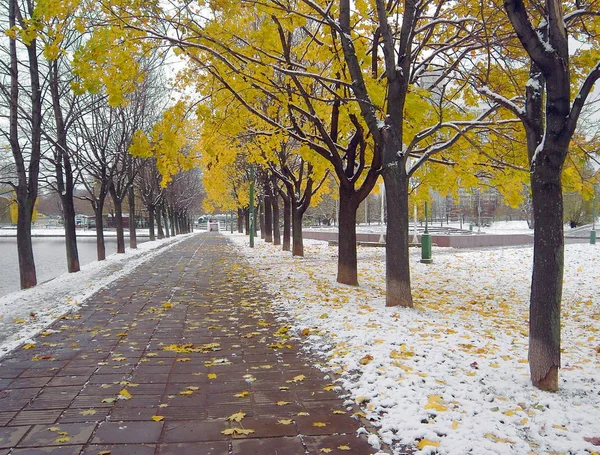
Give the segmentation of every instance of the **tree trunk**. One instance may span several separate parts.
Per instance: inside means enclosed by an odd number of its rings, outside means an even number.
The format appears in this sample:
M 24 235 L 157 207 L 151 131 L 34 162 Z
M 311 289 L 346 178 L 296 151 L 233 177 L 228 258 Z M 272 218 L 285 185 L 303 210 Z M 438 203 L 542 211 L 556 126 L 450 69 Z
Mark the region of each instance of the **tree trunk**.
M 244 221 L 245 235 L 250 235 L 250 213 L 249 209 L 245 209 L 244 212 Z
M 279 198 L 276 190 L 272 195 L 271 199 L 272 207 L 273 229 L 273 245 L 281 245 L 280 221 L 279 216 Z
M 350 285 L 358 285 L 357 262 L 356 223 L 356 216 L 359 204 L 353 190 L 350 192 L 344 190 L 343 186 L 340 185 L 339 192 L 340 197 L 339 214 L 338 259 L 338 267 L 337 282 Z
M 164 235 L 166 238 L 170 238 L 170 234 L 169 221 L 167 211 L 167 210 L 163 205 L 162 210 L 162 217 L 164 225 Z
M 265 186 L 266 192 L 263 205 L 264 211 L 264 234 L 265 242 L 273 243 L 273 223 L 272 200 L 271 191 L 269 187 L 268 180 Z
M 129 240 L 130 248 L 135 250 L 137 247 L 136 220 L 135 219 L 135 197 L 134 186 L 130 185 L 128 192 L 129 214 L 129 223 L 128 221 L 130 238 Z
M 96 235 L 97 257 L 98 261 L 103 261 L 106 257 L 106 252 L 104 236 L 103 217 L 104 198 L 100 198 L 94 205 L 93 209 L 94 209 L 96 225 Z
M 533 201 L 534 245 L 533 270 L 530 303 L 529 361 L 531 377 L 533 385 L 543 390 L 558 391 L 558 371 L 561 359 L 560 344 L 560 320 L 564 259 L 563 206 L 560 168 L 555 168 L 540 159 L 534 169 L 531 180 Z
M 281 195 L 284 202 L 283 213 L 283 236 L 282 251 L 291 251 L 291 243 L 290 239 L 291 235 L 291 202 L 290 197 L 286 195 Z
M 19 57 L 17 53 L 16 39 L 9 39 L 10 72 L 9 141 L 15 164 L 18 181 L 16 188 L 18 210 L 17 221 L 17 249 L 18 253 L 21 289 L 31 288 L 37 284 L 36 272 L 31 239 L 31 224 L 38 191 L 38 183 L 41 148 L 41 137 L 42 107 L 37 50 L 37 42 L 34 38 L 27 47 L 31 93 L 31 133 L 28 138 L 29 142 L 30 154 L 27 166 L 19 141 L 19 78 L 18 71 Z M 8 25 L 10 29 L 17 25 L 17 17 L 19 5 L 16 0 L 8 0 Z
M 158 239 L 162 239 L 164 238 L 164 234 L 162 218 L 161 210 L 160 206 L 155 209 L 157 227 L 158 235 Z
M 69 191 L 67 195 L 60 198 L 63 206 L 64 223 L 65 239 L 67 259 L 67 264 L 68 272 L 72 273 L 80 271 L 80 265 L 78 253 L 76 234 L 75 211 L 72 191 Z
M 292 252 L 293 256 L 304 256 L 303 245 L 302 225 L 303 217 L 303 212 L 300 207 L 296 207 L 295 202 L 292 202 Z
M 396 166 L 387 168 L 383 175 L 385 184 L 387 216 L 386 239 L 386 306 L 400 306 L 412 308 L 413 306 L 411 291 L 408 228 L 409 213 L 408 200 L 408 176 Z
M 35 286 L 37 283 L 36 269 L 34 259 L 31 237 L 31 230 L 32 210 L 27 203 L 29 199 L 25 197 L 18 201 L 17 230 L 17 245 L 19 265 L 21 289 L 26 289 Z
M 171 229 L 171 236 L 176 236 L 175 220 L 174 213 L 172 208 L 169 208 L 168 211 L 169 221 Z
M 54 149 L 54 160 L 57 188 L 63 210 L 67 267 L 69 273 L 79 272 L 80 268 L 77 245 L 74 202 L 73 197 L 74 181 L 67 141 L 67 134 L 60 99 L 58 61 L 52 61 L 50 69 L 50 88 L 57 140 L 57 144 Z
M 257 209 L 258 213 L 259 226 L 261 239 L 265 241 L 265 205 L 264 201 L 261 200 L 258 205 Z
M 113 202 L 115 210 L 115 217 L 117 240 L 117 254 L 125 254 L 124 226 L 122 212 L 122 201 L 117 197 L 113 193 Z
M 244 225 L 243 227 L 244 220 L 244 216 L 243 212 L 241 208 L 237 208 L 237 232 L 241 234 L 244 232 Z
M 149 219 L 148 224 L 149 222 L 149 241 L 154 241 L 155 239 L 155 222 L 154 207 L 149 206 L 147 208 Z

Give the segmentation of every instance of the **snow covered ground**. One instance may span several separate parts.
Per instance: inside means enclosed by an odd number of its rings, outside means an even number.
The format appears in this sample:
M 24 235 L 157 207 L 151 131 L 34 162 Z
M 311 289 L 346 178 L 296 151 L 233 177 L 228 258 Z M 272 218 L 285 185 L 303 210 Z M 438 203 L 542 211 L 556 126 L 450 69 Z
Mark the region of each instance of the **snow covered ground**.
M 83 266 L 80 272 L 70 274 L 66 273 L 54 279 L 27 290 L 18 291 L 0 297 L 0 358 L 9 351 L 20 344 L 25 342 L 59 317 L 85 303 L 86 299 L 112 282 L 130 273 L 137 267 L 161 252 L 163 248 L 167 248 L 182 240 L 188 236 L 179 236 L 166 239 L 141 243 L 136 250 L 127 249 L 125 254 L 111 254 L 102 262 L 97 261 Z
M 500 249 L 458 250 L 433 248 L 434 264 L 427 265 L 419 263 L 420 249 L 411 249 L 411 269 L 415 309 L 385 308 L 385 265 L 383 248 L 359 248 L 359 288 L 342 285 L 335 282 L 337 250 L 324 242 L 305 241 L 305 259 L 295 257 L 257 239 L 255 249 L 249 249 L 245 236 L 231 235 L 232 239 L 254 267 L 258 276 L 278 298 L 276 302 L 289 316 L 283 319 L 306 340 L 305 347 L 323 358 L 322 369 L 338 374 L 341 384 L 352 393 L 347 399 L 361 404 L 368 417 L 379 429 L 377 437 L 370 436 L 372 442 L 416 444 L 419 454 L 524 454 L 594 454 L 600 450 L 600 417 L 600 246 L 584 244 L 566 246 L 562 341 L 563 353 L 559 392 L 555 394 L 539 391 L 530 385 L 527 359 L 528 301 L 532 259 L 531 246 Z

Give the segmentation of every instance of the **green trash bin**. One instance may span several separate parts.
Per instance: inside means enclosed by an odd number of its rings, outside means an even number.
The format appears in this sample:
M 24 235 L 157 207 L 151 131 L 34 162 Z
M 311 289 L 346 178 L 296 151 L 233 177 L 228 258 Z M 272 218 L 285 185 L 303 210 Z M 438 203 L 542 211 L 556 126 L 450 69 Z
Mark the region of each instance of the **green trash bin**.
M 428 232 L 421 235 L 422 257 L 420 262 L 428 264 L 432 263 L 432 243 L 431 236 Z

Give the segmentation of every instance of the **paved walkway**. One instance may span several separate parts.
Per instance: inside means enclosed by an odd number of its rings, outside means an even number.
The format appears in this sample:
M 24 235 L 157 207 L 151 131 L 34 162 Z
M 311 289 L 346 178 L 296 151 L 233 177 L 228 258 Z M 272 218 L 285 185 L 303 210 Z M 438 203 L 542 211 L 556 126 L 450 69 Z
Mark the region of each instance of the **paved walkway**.
M 269 305 L 269 298 L 256 282 L 249 280 L 242 260 L 219 234 L 200 234 L 176 245 L 125 278 L 91 298 L 79 312 L 68 315 L 37 337 L 37 344 L 21 346 L 0 361 L 0 455 L 58 454 L 63 455 L 172 455 L 280 454 L 293 455 L 332 453 L 365 455 L 376 452 L 355 432 L 362 424 L 351 415 L 359 409 L 346 407 L 321 372 L 299 357 L 298 341 L 288 337 Z

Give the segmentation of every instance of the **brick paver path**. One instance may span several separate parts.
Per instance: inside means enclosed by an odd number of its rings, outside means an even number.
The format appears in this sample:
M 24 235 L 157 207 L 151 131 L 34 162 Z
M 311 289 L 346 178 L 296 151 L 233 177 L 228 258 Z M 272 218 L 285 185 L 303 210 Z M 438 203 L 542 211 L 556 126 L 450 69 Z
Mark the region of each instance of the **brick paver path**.
M 23 345 L 0 360 L 0 455 L 58 454 L 63 455 L 175 455 L 277 454 L 294 455 L 331 453 L 367 455 L 376 452 L 355 432 L 362 424 L 350 415 L 358 409 L 347 408 L 320 371 L 299 355 L 297 340 L 286 338 L 285 329 L 269 305 L 269 296 L 249 276 L 240 257 L 219 234 L 199 234 L 178 244 L 90 299 L 84 308 L 61 319 L 36 338 L 37 346 Z

